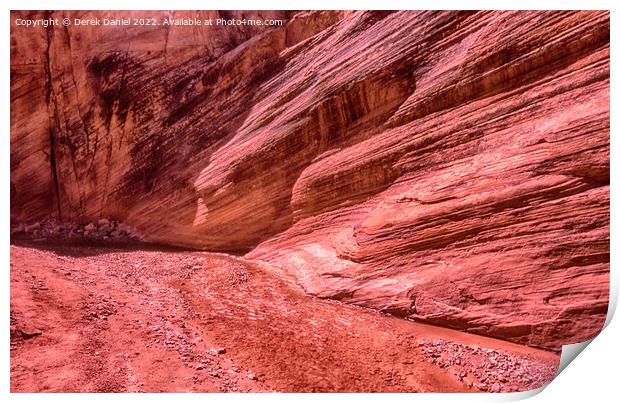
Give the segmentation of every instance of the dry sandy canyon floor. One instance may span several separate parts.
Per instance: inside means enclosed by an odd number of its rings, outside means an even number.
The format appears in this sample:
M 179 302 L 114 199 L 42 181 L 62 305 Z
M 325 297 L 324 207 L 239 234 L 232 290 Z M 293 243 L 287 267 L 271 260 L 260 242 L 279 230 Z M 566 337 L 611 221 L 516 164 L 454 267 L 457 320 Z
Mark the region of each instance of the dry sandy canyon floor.
M 277 275 L 269 266 L 222 254 L 141 248 L 36 243 L 28 241 L 14 241 L 11 248 L 11 391 L 17 392 L 312 392 L 374 391 L 379 392 L 472 391 L 504 392 L 537 388 L 553 379 L 559 363 L 558 354 L 498 340 L 408 321 L 335 301 L 318 299 L 307 295 L 291 280 Z

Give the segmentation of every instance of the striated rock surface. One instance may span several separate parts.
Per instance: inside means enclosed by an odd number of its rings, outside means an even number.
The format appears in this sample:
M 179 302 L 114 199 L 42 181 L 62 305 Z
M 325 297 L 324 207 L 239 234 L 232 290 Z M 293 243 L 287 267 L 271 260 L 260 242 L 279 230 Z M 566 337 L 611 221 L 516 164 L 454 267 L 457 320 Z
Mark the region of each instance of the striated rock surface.
M 30 222 L 51 218 L 73 222 L 110 218 L 136 228 L 152 242 L 245 254 L 247 258 L 265 261 L 280 275 L 294 278 L 308 293 L 370 307 L 397 315 L 550 349 L 592 337 L 601 329 L 607 310 L 609 275 L 609 18 L 608 12 L 273 12 L 204 12 L 201 18 L 244 17 L 284 20 L 280 27 L 94 27 L 11 28 L 11 221 Z M 120 12 L 13 12 L 11 18 L 114 16 Z M 159 13 L 160 18 L 194 16 L 195 12 Z M 145 17 L 154 13 L 128 12 Z

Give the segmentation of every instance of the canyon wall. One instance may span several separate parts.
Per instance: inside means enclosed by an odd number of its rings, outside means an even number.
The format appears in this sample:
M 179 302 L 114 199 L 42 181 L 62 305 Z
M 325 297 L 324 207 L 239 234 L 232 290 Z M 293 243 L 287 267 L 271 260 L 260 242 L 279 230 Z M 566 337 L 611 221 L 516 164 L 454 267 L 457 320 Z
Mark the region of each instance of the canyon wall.
M 242 254 L 299 283 L 308 293 L 382 310 L 387 313 L 551 349 L 590 338 L 601 329 L 607 310 L 609 279 L 609 16 L 608 12 L 412 12 L 279 12 L 203 11 L 201 18 L 234 17 L 283 19 L 282 27 L 83 27 L 11 28 L 11 222 L 30 222 L 50 218 L 82 222 L 106 216 L 136 228 L 151 242 Z M 114 16 L 120 12 L 13 12 L 11 18 Z M 194 12 L 155 12 L 160 17 L 194 17 Z M 153 16 L 153 12 L 126 12 L 138 17 Z

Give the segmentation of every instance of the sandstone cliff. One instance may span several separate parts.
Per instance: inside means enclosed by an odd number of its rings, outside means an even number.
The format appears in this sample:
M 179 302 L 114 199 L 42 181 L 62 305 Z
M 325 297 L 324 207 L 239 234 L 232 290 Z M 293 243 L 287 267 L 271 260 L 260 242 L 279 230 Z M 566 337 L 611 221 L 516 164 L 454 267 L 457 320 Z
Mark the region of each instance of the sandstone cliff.
M 392 314 L 551 349 L 596 335 L 607 312 L 609 269 L 609 16 L 608 12 L 233 12 L 224 15 L 284 19 L 283 27 L 63 27 L 23 29 L 11 26 L 11 221 L 28 222 L 54 217 L 67 221 L 88 221 L 102 217 L 119 220 L 140 230 L 150 241 L 216 251 L 231 251 L 266 262 L 283 276 L 291 276 L 309 293 L 375 308 Z M 15 12 L 10 19 L 85 16 L 84 12 Z M 173 12 L 175 17 L 196 15 L 191 12 Z M 221 14 L 204 11 L 203 18 Z M 132 12 L 136 17 L 154 13 Z

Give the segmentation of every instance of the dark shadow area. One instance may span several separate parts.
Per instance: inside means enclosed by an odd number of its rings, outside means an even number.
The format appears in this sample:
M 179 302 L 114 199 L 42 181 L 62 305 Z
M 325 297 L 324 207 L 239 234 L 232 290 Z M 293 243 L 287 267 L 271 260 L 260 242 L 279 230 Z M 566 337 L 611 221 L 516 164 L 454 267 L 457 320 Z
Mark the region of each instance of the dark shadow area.
M 10 241 L 11 245 L 53 252 L 61 256 L 81 257 L 101 255 L 112 253 L 136 251 L 155 251 L 172 253 L 195 252 L 200 250 L 160 244 L 135 241 L 112 241 L 90 240 L 71 240 L 73 241 L 61 240 L 35 241 L 31 239 L 22 237 L 12 237 Z

